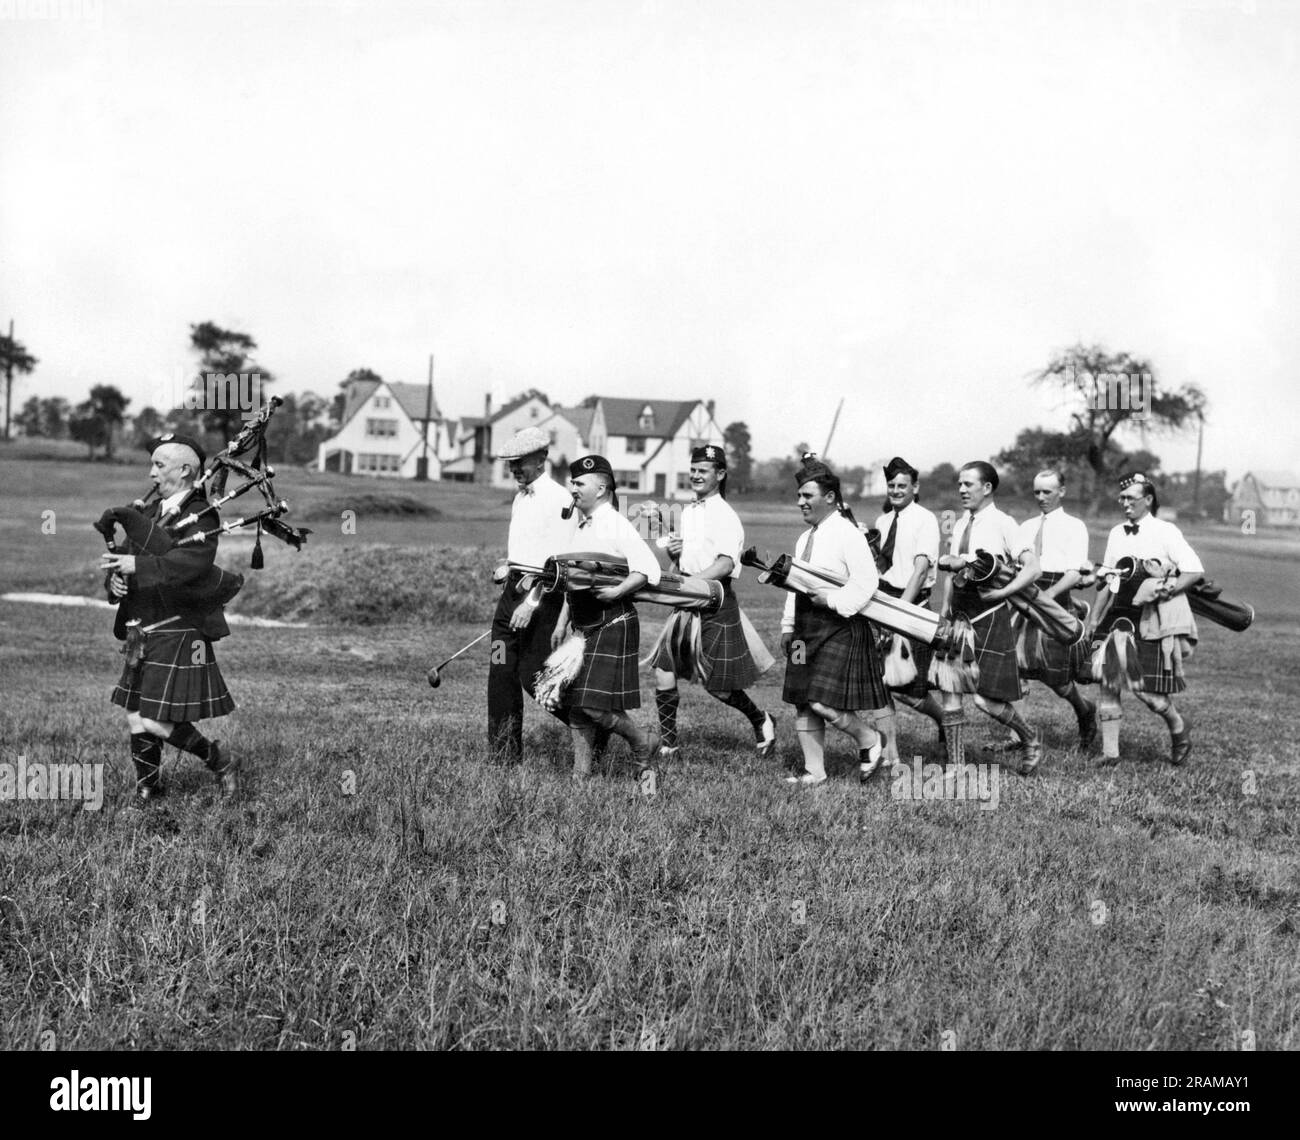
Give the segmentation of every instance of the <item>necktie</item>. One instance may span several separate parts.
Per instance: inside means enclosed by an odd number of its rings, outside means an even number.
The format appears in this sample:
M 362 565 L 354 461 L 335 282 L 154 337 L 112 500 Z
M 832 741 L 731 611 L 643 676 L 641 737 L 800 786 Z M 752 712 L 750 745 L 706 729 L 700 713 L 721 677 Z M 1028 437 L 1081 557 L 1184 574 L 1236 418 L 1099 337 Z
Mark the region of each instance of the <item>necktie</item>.
M 890 526 L 884 543 L 881 549 L 881 559 L 883 563 L 883 570 L 887 571 L 892 568 L 897 529 L 898 511 L 893 511 Z
M 526 496 L 533 496 L 535 493 L 533 486 L 531 484 L 519 489 L 519 494 Z
M 974 517 L 972 513 L 968 517 L 966 527 L 962 535 L 957 552 L 959 556 L 969 553 L 970 547 L 971 532 L 973 528 Z
M 1043 535 L 1045 526 L 1046 516 L 1042 516 L 1040 524 L 1036 534 L 1033 547 L 1035 555 L 1041 558 L 1043 546 Z
M 1133 522 L 1133 524 L 1124 524 L 1124 533 L 1131 535 L 1135 535 L 1139 533 L 1139 524 Z
M 815 534 L 815 527 L 810 530 L 801 555 L 801 559 L 805 562 L 810 562 Z

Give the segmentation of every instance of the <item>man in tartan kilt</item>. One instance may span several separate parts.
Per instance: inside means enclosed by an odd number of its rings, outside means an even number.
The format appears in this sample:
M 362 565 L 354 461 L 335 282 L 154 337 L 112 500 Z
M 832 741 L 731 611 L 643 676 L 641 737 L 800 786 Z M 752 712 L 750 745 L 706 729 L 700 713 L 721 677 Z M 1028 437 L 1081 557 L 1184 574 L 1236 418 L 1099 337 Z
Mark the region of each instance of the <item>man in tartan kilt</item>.
M 809 528 L 800 535 L 795 549 L 800 560 L 845 580 L 843 587 L 788 594 L 782 618 L 781 648 L 788 660 L 782 699 L 796 707 L 796 727 L 804 763 L 802 774 L 787 777 L 787 783 L 813 787 L 827 780 L 824 761 L 825 729 L 827 723 L 853 737 L 858 749 L 860 781 L 866 782 L 880 766 L 884 749 L 880 733 L 854 710 L 889 709 L 890 699 L 875 645 L 875 630 L 859 612 L 877 589 L 878 576 L 867 540 L 843 503 L 838 476 L 813 456 L 807 454 L 795 476 L 799 509 Z
M 935 583 L 940 541 L 939 523 L 935 515 L 916 501 L 919 488 L 919 471 L 897 455 L 883 469 L 886 480 L 887 496 L 885 511 L 876 520 L 875 529 L 883 538 L 876 561 L 880 576 L 879 589 L 893 597 L 921 606 L 927 606 Z M 929 644 L 905 638 L 916 672 L 914 680 L 905 685 L 889 688 L 894 700 L 929 717 L 938 727 L 941 747 L 943 743 L 943 710 L 927 679 L 932 655 Z M 899 762 L 896 734 L 887 732 L 885 762 L 891 766 Z M 882 639 L 882 643 L 903 637 L 900 633 Z
M 740 572 L 740 554 L 745 542 L 741 520 L 725 499 L 726 459 L 724 448 L 709 444 L 692 450 L 689 481 L 696 498 L 682 511 L 681 534 L 671 536 L 666 549 L 685 575 L 721 581 L 724 592 L 722 606 L 711 616 L 679 611 L 671 613 L 647 661 L 654 665 L 656 676 L 656 707 L 661 739 L 660 756 L 673 757 L 679 753 L 677 742 L 678 679 L 699 680 L 711 696 L 745 716 L 753 729 L 757 756 L 770 757 L 775 747 L 774 721 L 770 714 L 758 708 L 745 692 L 773 662 L 758 642 L 765 660 L 758 664 L 747 640 L 743 617 L 732 587 Z M 693 627 L 698 627 L 698 655 L 689 650 Z
M 138 798 L 145 803 L 164 792 L 159 773 L 164 742 L 202 758 L 226 795 L 238 792 L 239 759 L 199 732 L 192 722 L 227 715 L 235 706 L 215 659 L 212 643 L 229 634 L 222 607 L 200 591 L 199 584 L 213 567 L 219 541 L 213 533 L 199 543 L 173 547 L 164 553 L 105 553 L 101 563 L 110 600 L 119 602 L 113 633 L 124 642 L 127 661 L 110 700 L 126 710 Z M 204 495 L 192 485 L 203 470 L 204 456 L 200 445 L 191 437 L 168 434 L 151 444 L 150 478 L 160 499 L 145 508 L 145 516 L 162 524 L 185 511 L 187 516 L 208 506 Z M 214 513 L 170 532 L 176 541 L 219 525 Z
M 1017 545 L 1028 543 L 1040 561 L 1040 575 L 1036 583 L 1043 597 L 1054 600 L 1067 610 L 1071 610 L 1071 590 L 1082 578 L 1081 570 L 1088 565 L 1088 532 L 1082 520 L 1067 514 L 1061 505 L 1065 486 L 1064 476 L 1058 470 L 1046 469 L 1034 476 L 1033 493 L 1041 514 L 1020 524 Z M 1020 614 L 1015 621 L 1021 678 L 1039 680 L 1070 705 L 1075 714 L 1081 747 L 1086 748 L 1096 739 L 1098 725 L 1096 705 L 1081 694 L 1075 679 L 1086 673 L 1088 661 L 1088 642 L 1083 638 L 1071 646 L 1050 637 Z
M 636 608 L 627 596 L 647 584 L 658 585 L 662 573 L 656 557 L 628 520 L 618 513 L 614 474 L 608 461 L 600 455 L 586 455 L 570 465 L 572 497 L 583 518 L 573 540 L 584 552 L 627 560 L 629 575 L 617 586 L 567 592 L 561 620 L 585 638 L 581 670 L 563 692 L 563 705 L 568 714 L 575 750 L 574 779 L 589 777 L 599 729 L 624 737 L 635 753 L 639 772 L 649 767 L 660 742 L 657 732 L 643 732 L 627 713 L 641 706 L 638 666 L 639 624 Z
M 1100 720 L 1104 766 L 1118 763 L 1121 718 L 1120 693 L 1126 687 L 1165 722 L 1171 738 L 1170 762 L 1179 767 L 1190 757 L 1192 745 L 1186 716 L 1175 707 L 1172 697 L 1186 688 L 1182 663 L 1198 641 L 1195 621 L 1184 593 L 1204 577 L 1203 565 L 1176 525 L 1156 517 L 1158 499 L 1155 487 L 1144 474 L 1131 474 L 1121 481 L 1119 500 L 1127 520 L 1111 529 L 1102 564 L 1112 566 L 1126 556 L 1142 561 L 1155 559 L 1177 570 L 1175 575 L 1117 582 L 1110 596 L 1103 594 L 1094 617 L 1092 675 L 1101 685 Z M 1131 649 L 1136 649 L 1136 662 L 1124 661 Z
M 1040 567 L 1031 545 L 1021 542 L 1016 521 L 996 507 L 994 497 L 1000 478 L 992 465 L 981 460 L 965 464 L 958 474 L 958 494 L 966 512 L 959 519 L 950 538 L 950 553 L 941 558 L 939 568 L 955 575 L 945 580 L 944 616 L 962 616 L 973 626 L 978 679 L 975 691 L 975 706 L 1016 733 L 1023 747 L 1005 753 L 1000 762 L 1023 775 L 1033 775 L 1042 759 L 1041 735 L 1029 726 L 1015 705 L 1024 695 L 1018 672 L 1015 636 L 1006 599 L 1037 579 Z M 983 550 L 1021 567 L 1006 587 L 983 591 L 968 583 L 960 572 L 967 566 L 964 556 Z M 950 763 L 962 763 L 964 758 L 964 715 L 961 693 L 945 693 L 944 720 Z

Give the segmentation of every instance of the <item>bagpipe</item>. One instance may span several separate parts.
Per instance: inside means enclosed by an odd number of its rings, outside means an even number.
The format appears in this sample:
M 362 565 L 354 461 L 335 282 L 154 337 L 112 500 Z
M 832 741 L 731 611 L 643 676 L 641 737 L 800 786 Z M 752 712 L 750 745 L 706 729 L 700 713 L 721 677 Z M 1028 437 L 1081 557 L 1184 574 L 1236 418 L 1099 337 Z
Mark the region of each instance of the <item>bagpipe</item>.
M 287 501 L 275 498 L 273 484 L 274 469 L 265 464 L 265 430 L 273 411 L 284 402 L 273 395 L 254 421 L 250 421 L 227 447 L 211 459 L 208 467 L 175 509 L 152 520 L 144 512 L 163 497 L 156 485 L 147 495 L 127 506 L 108 508 L 92 526 L 104 537 L 109 554 L 162 555 L 177 547 L 200 544 L 213 536 L 256 524 L 258 536 L 251 560 L 252 569 L 262 569 L 263 561 L 260 543 L 262 529 L 300 550 L 310 532 L 307 528 L 294 528 L 279 520 L 289 509 Z M 173 592 L 179 605 L 210 609 L 223 606 L 233 599 L 244 584 L 243 574 L 225 570 L 214 563 L 199 581 Z M 267 505 L 262 511 L 177 539 L 174 532 L 189 528 L 221 506 L 256 487 Z M 181 516 L 193 497 L 210 488 L 217 498 L 199 510 Z M 226 482 L 232 470 L 247 481 L 224 495 Z M 253 450 L 250 463 L 245 463 L 235 457 Z M 120 544 L 116 538 L 119 526 L 125 537 Z
M 1122 596 L 1126 602 L 1140 603 L 1138 591 L 1145 581 L 1176 578 L 1179 572 L 1176 566 L 1157 559 L 1143 560 L 1124 555 L 1113 567 L 1101 565 L 1083 567 L 1080 572 L 1085 576 L 1080 585 L 1091 585 L 1100 581 L 1114 581 L 1120 583 L 1117 597 Z M 1243 632 L 1253 623 L 1255 615 L 1253 606 L 1222 598 L 1222 587 L 1209 579 L 1203 579 L 1183 592 L 1193 613 L 1234 632 Z
M 572 552 L 549 557 L 541 568 L 509 563 L 509 569 L 533 579 L 533 584 L 546 593 L 562 590 L 568 592 L 593 591 L 621 584 L 630 573 L 627 561 L 596 552 Z M 720 581 L 691 576 L 663 573 L 657 586 L 648 584 L 628 595 L 627 600 L 652 603 L 709 614 L 715 613 L 724 601 L 724 589 Z

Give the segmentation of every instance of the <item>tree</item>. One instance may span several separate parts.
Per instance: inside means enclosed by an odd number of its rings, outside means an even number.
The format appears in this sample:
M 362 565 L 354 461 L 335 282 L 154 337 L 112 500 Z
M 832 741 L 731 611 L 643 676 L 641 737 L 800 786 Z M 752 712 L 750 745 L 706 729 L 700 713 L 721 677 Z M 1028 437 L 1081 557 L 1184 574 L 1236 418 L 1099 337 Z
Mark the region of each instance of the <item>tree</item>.
M 6 442 L 10 440 L 10 415 L 12 391 L 13 373 L 30 374 L 39 360 L 30 355 L 24 346 L 13 337 L 13 328 L 11 320 L 9 335 L 0 336 L 0 367 L 4 368 L 6 381 L 5 396 L 5 415 L 4 438 Z
M 1031 377 L 1031 384 L 1059 388 L 1064 395 L 1069 413 L 1069 432 L 1087 459 L 1086 484 L 1082 489 L 1091 503 L 1090 512 L 1095 514 L 1113 486 L 1117 472 L 1112 437 L 1122 428 L 1140 427 L 1158 432 L 1177 432 L 1190 426 L 1190 421 L 1203 417 L 1207 404 L 1204 393 L 1192 383 L 1167 391 L 1156 384 L 1155 370 L 1149 361 L 1124 352 L 1110 353 L 1102 346 L 1077 344 L 1056 355 L 1044 369 Z
M 25 436 L 33 437 L 42 435 L 41 424 L 40 405 L 41 401 L 39 396 L 31 396 L 24 404 L 13 421 Z
M 40 418 L 41 434 L 48 438 L 55 439 L 66 438 L 68 433 L 67 422 L 71 412 L 71 407 L 66 399 L 59 397 L 40 399 Z
M 77 406 L 73 413 L 69 426 L 71 437 L 87 444 L 92 460 L 96 446 L 104 446 L 106 458 L 112 460 L 115 437 L 123 422 L 126 406 L 131 402 L 113 385 L 98 385 L 92 388 L 88 399 Z
M 737 421 L 730 424 L 724 429 L 724 439 L 729 458 L 728 490 L 743 493 L 749 490 L 752 473 L 751 435 L 747 426 L 744 422 Z
M 273 381 L 273 375 L 255 362 L 250 355 L 258 348 L 256 341 L 249 334 L 221 328 L 210 322 L 191 325 L 191 348 L 199 354 L 199 368 L 193 388 L 198 396 L 197 406 L 202 410 L 202 422 L 205 430 L 216 433 L 224 440 L 232 439 L 244 426 L 243 414 L 256 408 L 240 406 L 235 394 L 225 390 L 227 399 L 209 401 L 209 376 L 258 375 L 263 386 Z M 225 406 L 212 406 L 218 402 Z
M 166 428 L 166 420 L 158 410 L 151 406 L 146 406 L 136 415 L 134 425 L 134 442 L 139 446 L 143 447 L 162 434 Z
M 342 427 L 342 421 L 346 406 L 348 389 L 352 384 L 369 381 L 382 382 L 382 377 L 368 368 L 360 368 L 352 371 L 339 385 L 340 391 L 333 397 L 330 407 L 330 424 L 336 431 Z

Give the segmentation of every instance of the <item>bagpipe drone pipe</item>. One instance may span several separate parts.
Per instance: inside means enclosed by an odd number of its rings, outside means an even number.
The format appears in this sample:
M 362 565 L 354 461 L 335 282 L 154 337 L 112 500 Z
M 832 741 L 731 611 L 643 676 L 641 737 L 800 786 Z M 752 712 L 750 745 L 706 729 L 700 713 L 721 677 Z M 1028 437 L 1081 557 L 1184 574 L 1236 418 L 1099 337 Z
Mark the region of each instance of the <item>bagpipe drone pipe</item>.
M 1098 565 L 1080 568 L 1084 578 L 1080 585 L 1091 585 L 1100 580 L 1117 580 L 1120 584 L 1116 598 L 1132 601 L 1142 583 L 1150 579 L 1176 578 L 1179 572 L 1177 567 L 1157 559 L 1142 560 L 1126 556 L 1119 559 L 1114 567 Z M 1193 613 L 1234 632 L 1243 632 L 1253 623 L 1255 612 L 1253 606 L 1228 600 L 1222 597 L 1222 587 L 1209 579 L 1203 579 L 1184 592 Z

